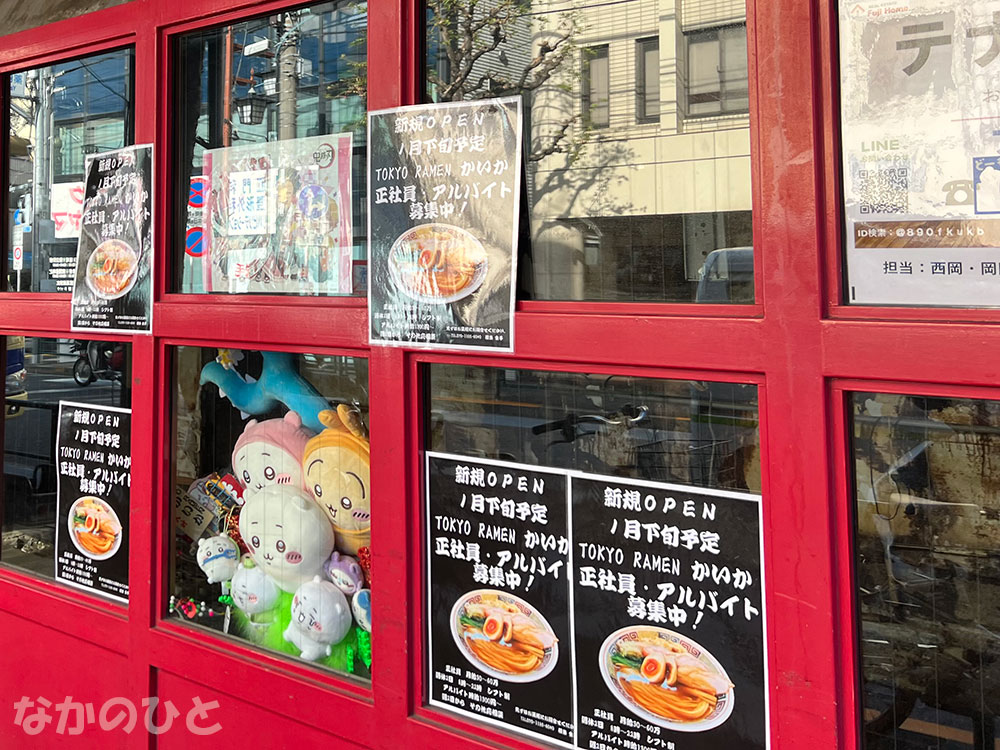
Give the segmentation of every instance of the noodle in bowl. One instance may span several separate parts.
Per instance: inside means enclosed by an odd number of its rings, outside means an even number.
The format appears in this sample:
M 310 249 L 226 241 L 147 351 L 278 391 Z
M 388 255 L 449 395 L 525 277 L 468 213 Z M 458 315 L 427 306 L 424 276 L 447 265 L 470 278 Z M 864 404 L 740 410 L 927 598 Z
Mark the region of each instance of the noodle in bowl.
M 434 304 L 444 304 L 460 300 L 472 294 L 483 284 L 488 268 L 488 257 L 481 242 L 463 228 L 441 223 L 429 223 L 410 228 L 396 239 L 389 251 L 388 264 L 390 275 L 396 287 L 406 296 L 416 301 Z
M 604 641 L 598 656 L 601 673 L 610 692 L 634 715 L 657 726 L 680 732 L 702 732 L 723 724 L 731 715 L 734 704 L 734 688 L 725 670 L 715 657 L 690 638 L 670 630 L 652 626 L 637 625 L 623 628 L 613 633 Z
M 453 638 L 459 650 L 474 667 L 490 676 L 507 682 L 524 683 L 540 680 L 553 670 L 558 660 L 558 640 L 545 618 L 527 602 L 516 596 L 498 590 L 482 589 L 466 593 L 457 600 L 451 611 L 450 622 Z
M 123 532 L 120 520 L 114 509 L 103 499 L 93 496 L 81 496 L 70 507 L 67 518 L 69 534 L 74 545 L 80 553 L 93 560 L 103 560 L 115 556 L 121 544 Z
M 109 239 L 99 244 L 88 258 L 85 277 L 88 288 L 97 296 L 106 300 L 114 300 L 127 294 L 135 284 L 138 276 L 138 254 L 128 243 L 118 239 Z

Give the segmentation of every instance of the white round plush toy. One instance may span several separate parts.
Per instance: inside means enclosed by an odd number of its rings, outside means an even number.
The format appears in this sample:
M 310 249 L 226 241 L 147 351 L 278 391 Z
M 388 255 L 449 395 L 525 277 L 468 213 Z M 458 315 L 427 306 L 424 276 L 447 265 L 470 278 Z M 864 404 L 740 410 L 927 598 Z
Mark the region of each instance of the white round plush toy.
M 267 485 L 256 493 L 248 497 L 239 517 L 240 536 L 248 546 L 254 561 L 284 591 L 293 592 L 304 583 L 323 573 L 323 564 L 331 555 L 335 542 L 334 532 L 328 517 L 303 490 L 288 484 Z
M 284 639 L 299 648 L 303 659 L 313 661 L 331 655 L 331 645 L 340 642 L 348 633 L 352 624 L 351 609 L 343 593 L 332 583 L 316 576 L 313 580 L 302 584 L 294 594 L 291 610 L 291 622 L 284 632 Z
M 248 558 L 240 563 L 231 581 L 231 595 L 236 606 L 247 615 L 254 615 L 269 611 L 276 605 L 280 596 L 280 590 L 271 578 L 266 575 L 261 568 L 254 563 L 252 559 Z
M 224 535 L 218 535 L 205 539 L 199 539 L 196 557 L 197 563 L 207 577 L 209 583 L 218 583 L 230 580 L 236 571 L 239 558 L 239 549 L 232 539 Z
M 370 633 L 372 628 L 371 613 L 371 591 L 368 589 L 361 589 L 354 594 L 352 600 L 352 610 L 356 621 L 361 628 Z

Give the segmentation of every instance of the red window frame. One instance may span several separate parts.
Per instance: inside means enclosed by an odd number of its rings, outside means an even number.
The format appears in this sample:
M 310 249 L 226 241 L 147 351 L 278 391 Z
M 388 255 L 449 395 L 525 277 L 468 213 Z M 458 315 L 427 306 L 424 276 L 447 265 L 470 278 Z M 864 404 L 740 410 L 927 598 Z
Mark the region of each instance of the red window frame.
M 129 661 L 120 690 L 134 699 L 156 694 L 160 674 L 169 673 L 365 747 L 534 747 L 508 735 L 423 706 L 421 528 L 422 373 L 433 362 L 749 382 L 760 386 L 760 409 L 771 737 L 773 747 L 860 748 L 851 549 L 851 480 L 844 394 L 852 389 L 1000 398 L 990 352 L 1000 348 L 1000 311 L 856 306 L 843 304 L 842 227 L 838 97 L 837 8 L 835 0 L 748 0 L 756 304 L 743 306 L 522 301 L 517 306 L 515 355 L 436 354 L 368 346 L 365 300 L 356 298 L 259 298 L 177 294 L 171 291 L 171 179 L 172 37 L 179 33 L 301 4 L 286 2 L 134 0 L 121 6 L 0 38 L 0 74 L 131 44 L 135 46 L 135 142 L 156 142 L 157 203 L 154 336 L 133 336 L 133 448 L 131 596 L 127 610 L 0 565 L 0 612 L 15 614 L 56 631 L 103 643 Z M 372 467 L 375 671 L 370 688 L 184 627 L 165 617 L 170 527 L 171 429 L 170 347 L 223 345 L 346 354 L 369 358 Z M 417 102 L 422 95 L 422 16 L 418 0 L 370 0 L 369 95 L 371 110 Z M 68 335 L 69 295 L 0 293 L 0 333 L 55 337 Z M 35 677 L 41 694 L 59 695 L 59 669 Z M 148 747 L 149 737 L 137 731 L 127 739 L 129 747 Z M 13 627 L 4 642 L 17 648 L 20 633 Z M 10 723 L 0 737 L 21 737 Z

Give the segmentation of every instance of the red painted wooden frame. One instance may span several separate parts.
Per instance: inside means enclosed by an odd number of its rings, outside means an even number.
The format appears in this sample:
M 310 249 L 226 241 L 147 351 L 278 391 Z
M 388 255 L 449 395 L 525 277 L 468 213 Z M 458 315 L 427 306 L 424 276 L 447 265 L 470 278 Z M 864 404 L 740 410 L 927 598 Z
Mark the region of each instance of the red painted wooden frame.
M 171 293 L 172 39 L 178 33 L 290 7 L 289 2 L 134 0 L 121 6 L 0 39 L 0 74 L 129 44 L 136 49 L 136 142 L 156 142 L 157 191 L 154 337 L 133 337 L 133 477 L 131 597 L 127 610 L 0 566 L 0 609 L 62 632 L 104 643 L 129 659 L 120 689 L 135 698 L 156 694 L 161 682 L 190 681 L 207 691 L 327 732 L 334 738 L 366 747 L 529 748 L 531 743 L 423 706 L 420 452 L 422 448 L 422 380 L 425 364 L 436 362 L 752 382 L 759 384 L 765 526 L 772 747 L 859 748 L 849 524 L 852 499 L 843 393 L 861 389 L 949 395 L 1000 395 L 989 388 L 999 381 L 1000 315 L 994 311 L 859 307 L 842 304 L 840 177 L 835 0 L 748 0 L 756 305 L 730 306 L 524 302 L 518 305 L 516 355 L 441 355 L 368 347 L 364 300 L 346 298 L 257 298 Z M 182 344 L 325 352 L 369 357 L 372 449 L 375 674 L 370 688 L 164 618 L 170 550 L 171 347 Z M 421 17 L 419 0 L 370 0 L 369 107 L 376 109 L 420 100 Z M 69 302 L 66 295 L 0 293 L 0 334 L 68 336 Z M 59 671 L 35 676 L 37 694 L 60 696 Z M 11 724 L 0 726 L 1 745 L 22 737 Z M 128 736 L 129 747 L 146 748 L 151 740 L 141 732 Z M 7 645 L 19 645 L 19 632 L 3 632 Z

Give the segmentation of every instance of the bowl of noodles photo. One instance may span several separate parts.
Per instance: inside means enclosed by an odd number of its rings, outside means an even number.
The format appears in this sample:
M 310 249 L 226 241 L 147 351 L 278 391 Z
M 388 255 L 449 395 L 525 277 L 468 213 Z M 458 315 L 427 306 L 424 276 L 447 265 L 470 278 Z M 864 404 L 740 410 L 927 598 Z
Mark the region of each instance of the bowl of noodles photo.
M 460 651 L 473 666 L 490 676 L 509 682 L 524 683 L 541 679 L 551 672 L 558 660 L 558 640 L 545 618 L 533 607 L 519 597 L 499 591 L 484 589 L 470 592 L 459 598 L 452 609 L 450 620 L 453 637 Z
M 112 557 L 118 550 L 121 544 L 122 530 L 121 523 L 114 509 L 102 499 L 92 496 L 82 496 L 70 506 L 68 517 L 69 533 L 75 547 L 84 555 L 93 560 L 103 560 Z
M 636 716 L 661 727 L 684 732 L 700 732 L 719 726 L 729 718 L 734 706 L 734 686 L 720 663 L 696 642 L 675 632 L 654 626 L 630 626 L 616 631 L 606 639 L 599 653 L 600 668 L 608 688 L 623 705 Z
M 388 261 L 390 275 L 396 287 L 406 296 L 414 300 L 434 304 L 444 304 L 460 300 L 472 294 L 483 284 L 488 268 L 487 253 L 479 240 L 462 228 L 440 223 L 429 223 L 410 228 L 396 239 L 389 252 Z
M 130 291 L 138 276 L 138 255 L 130 245 L 118 239 L 109 239 L 99 244 L 91 254 L 87 262 L 86 273 L 86 284 L 96 296 L 106 300 L 117 299 Z

